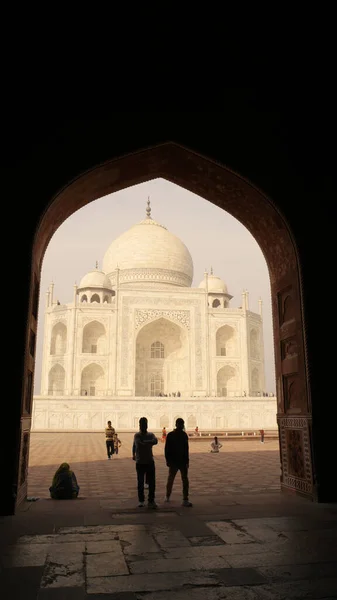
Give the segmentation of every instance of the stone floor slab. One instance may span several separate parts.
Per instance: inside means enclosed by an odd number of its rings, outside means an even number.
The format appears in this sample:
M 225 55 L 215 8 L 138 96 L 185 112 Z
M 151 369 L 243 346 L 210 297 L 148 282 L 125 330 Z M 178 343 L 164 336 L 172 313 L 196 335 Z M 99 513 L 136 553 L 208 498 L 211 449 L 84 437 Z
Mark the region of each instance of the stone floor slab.
M 219 584 L 219 579 L 212 573 L 199 574 L 190 572 L 191 573 L 163 573 L 151 574 L 131 575 L 128 577 L 99 577 L 87 579 L 87 594 L 101 594 L 123 592 L 157 592 L 176 589 L 180 589 L 184 586 L 200 586 L 215 585 Z
M 96 541 L 92 541 L 86 542 L 86 554 L 100 554 L 108 552 L 114 552 L 116 549 L 116 542 L 120 548 L 120 542 L 116 540 L 110 540 Z
M 230 566 L 229 563 L 222 557 L 213 556 L 211 557 L 206 557 L 188 558 L 182 557 L 178 559 L 159 559 L 151 561 L 139 561 L 130 564 L 130 571 L 132 574 L 151 573 L 160 573 L 198 571 L 211 571 L 215 569 L 219 569 Z
M 160 548 L 151 535 L 147 532 L 139 531 L 141 532 L 124 531 L 126 532 L 120 532 L 119 537 L 125 555 L 139 555 L 143 554 L 161 552 Z
M 2 566 L 11 568 L 16 567 L 34 567 L 43 566 L 45 563 L 49 546 L 45 544 L 25 544 L 21 545 L 17 544 L 18 545 L 8 546 L 1 558 Z
M 48 559 L 57 559 L 66 555 L 80 555 L 85 552 L 85 540 L 78 542 L 74 542 L 54 543 L 48 546 Z
M 188 539 L 179 531 L 171 531 L 167 533 L 154 534 L 154 537 L 159 546 L 164 549 L 169 548 L 186 547 L 190 547 L 190 543 Z
M 262 584 L 267 582 L 267 578 L 257 570 L 252 568 L 225 568 L 217 571 L 217 575 L 223 584 L 231 586 L 244 586 Z
M 85 581 L 84 572 L 84 559 L 83 554 L 62 554 L 59 550 L 56 554 L 50 555 L 48 553 L 45 569 L 42 577 L 41 584 L 41 588 L 48 588 L 79 587 L 84 586 Z
M 207 526 L 223 540 L 229 544 L 243 544 L 252 543 L 256 540 L 246 533 L 233 523 L 225 521 L 213 521 L 211 522 L 207 522 Z
M 86 558 L 86 573 L 88 578 L 101 577 L 106 577 L 122 575 L 129 575 L 129 570 L 126 563 L 121 549 L 117 541 L 118 547 L 112 552 L 87 555 Z
M 201 536 L 189 537 L 188 539 L 191 545 L 196 546 L 209 546 L 220 545 L 224 545 L 225 543 L 221 538 L 215 535 L 213 536 Z

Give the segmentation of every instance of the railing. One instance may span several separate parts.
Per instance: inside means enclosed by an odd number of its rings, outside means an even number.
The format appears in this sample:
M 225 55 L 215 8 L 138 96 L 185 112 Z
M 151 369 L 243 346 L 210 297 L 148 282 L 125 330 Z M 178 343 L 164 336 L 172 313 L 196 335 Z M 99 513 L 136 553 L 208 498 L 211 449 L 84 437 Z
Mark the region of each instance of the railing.
M 217 431 L 213 430 L 194 432 L 196 431 L 187 431 L 188 437 L 192 440 L 204 440 L 206 441 L 215 436 L 219 439 L 237 438 L 240 439 L 258 439 L 261 437 L 260 430 L 247 429 L 242 431 L 234 430 L 223 430 Z M 278 429 L 273 430 L 269 429 L 270 430 L 264 430 L 264 438 L 278 438 Z

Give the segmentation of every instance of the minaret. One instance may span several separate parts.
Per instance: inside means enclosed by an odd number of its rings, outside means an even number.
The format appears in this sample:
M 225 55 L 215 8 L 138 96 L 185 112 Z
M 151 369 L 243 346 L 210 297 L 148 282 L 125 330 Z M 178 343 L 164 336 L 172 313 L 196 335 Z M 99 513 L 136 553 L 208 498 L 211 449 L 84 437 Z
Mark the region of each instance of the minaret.
M 245 312 L 246 310 L 246 294 L 245 290 L 243 290 L 242 295 L 242 308 Z
M 78 287 L 75 281 L 74 288 L 74 305 L 78 304 L 77 303 L 77 289 Z
M 152 221 L 151 213 L 150 198 L 148 195 L 147 204 L 146 213 L 146 217 L 147 219 L 151 219 Z
M 54 299 L 53 296 L 54 287 L 54 283 L 52 282 L 50 285 L 50 306 L 53 306 Z
M 263 302 L 261 298 L 261 296 L 258 301 L 259 307 L 259 313 L 262 318 L 262 306 Z

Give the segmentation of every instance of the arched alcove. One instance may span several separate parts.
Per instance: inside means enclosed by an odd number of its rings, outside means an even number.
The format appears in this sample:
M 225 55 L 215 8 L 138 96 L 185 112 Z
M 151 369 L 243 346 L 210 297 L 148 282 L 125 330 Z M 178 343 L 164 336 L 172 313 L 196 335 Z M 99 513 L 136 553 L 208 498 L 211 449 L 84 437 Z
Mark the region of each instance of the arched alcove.
M 60 364 L 55 364 L 50 370 L 48 376 L 48 395 L 53 396 L 60 396 L 64 395 L 65 387 L 65 369 Z
M 234 328 L 228 325 L 224 325 L 217 330 L 216 335 L 216 355 L 228 357 L 236 355 L 236 333 Z
M 82 370 L 81 377 L 81 395 L 86 396 L 97 396 L 104 395 L 106 391 L 106 382 L 105 373 L 103 369 L 100 365 L 93 363 L 89 364 Z
M 82 353 L 101 354 L 106 354 L 106 332 L 105 328 L 103 324 L 95 320 L 87 323 L 83 329 L 82 348 Z
M 67 328 L 65 324 L 60 322 L 55 324 L 51 331 L 50 352 L 51 355 L 63 355 L 66 353 L 67 345 Z
M 237 374 L 235 368 L 228 365 L 226 365 L 219 369 L 217 376 L 217 395 L 220 397 L 226 397 L 235 394 L 237 386 Z
M 164 318 L 160 318 L 143 326 L 139 332 L 136 339 L 135 391 L 136 396 L 156 396 L 180 391 L 181 393 L 189 389 L 190 376 L 189 369 L 189 348 L 187 332 L 184 328 Z

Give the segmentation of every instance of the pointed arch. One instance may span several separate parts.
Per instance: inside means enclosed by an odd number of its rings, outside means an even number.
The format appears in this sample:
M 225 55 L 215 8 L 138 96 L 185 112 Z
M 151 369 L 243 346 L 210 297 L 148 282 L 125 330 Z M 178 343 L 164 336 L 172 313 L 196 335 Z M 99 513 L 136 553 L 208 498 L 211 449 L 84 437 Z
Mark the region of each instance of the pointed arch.
M 83 329 L 82 342 L 82 353 L 100 354 L 101 355 L 106 353 L 106 330 L 104 326 L 101 322 L 95 320 L 86 324 Z
M 236 390 L 237 381 L 236 380 L 236 371 L 234 367 L 227 365 L 225 365 L 218 371 L 217 376 L 217 395 L 221 397 L 225 397 L 233 394 Z
M 227 324 L 219 328 L 216 332 L 216 356 L 232 356 L 236 355 L 237 338 L 236 334 L 236 330 L 232 327 Z
M 64 323 L 58 322 L 53 327 L 51 332 L 50 351 L 50 355 L 63 355 L 66 353 L 67 345 L 67 328 Z
M 65 389 L 65 370 L 63 366 L 59 364 L 55 364 L 50 370 L 48 376 L 48 395 L 53 396 L 64 395 Z
M 91 363 L 82 370 L 81 377 L 81 395 L 90 396 L 97 396 L 106 394 L 106 378 L 104 370 L 101 365 L 95 363 Z

